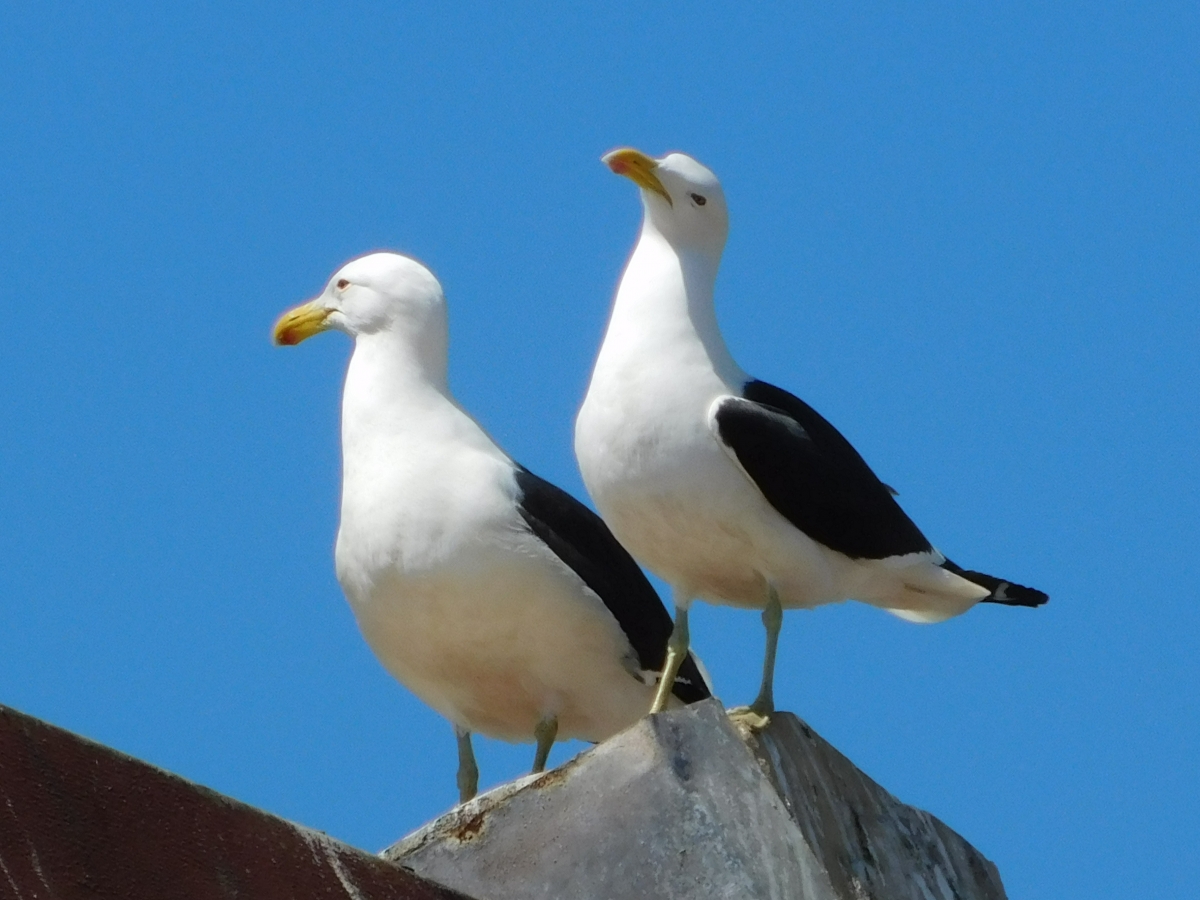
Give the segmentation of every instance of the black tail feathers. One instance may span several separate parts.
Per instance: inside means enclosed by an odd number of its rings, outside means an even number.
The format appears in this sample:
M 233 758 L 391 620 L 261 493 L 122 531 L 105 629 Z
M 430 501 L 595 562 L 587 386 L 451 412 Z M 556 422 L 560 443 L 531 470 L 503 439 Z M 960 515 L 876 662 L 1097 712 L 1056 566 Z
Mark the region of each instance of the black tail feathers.
M 942 568 L 991 591 L 990 595 L 979 602 L 1036 608 L 1048 603 L 1048 595 L 1041 591 L 1000 579 L 990 575 L 962 568 L 947 559 L 942 564 Z

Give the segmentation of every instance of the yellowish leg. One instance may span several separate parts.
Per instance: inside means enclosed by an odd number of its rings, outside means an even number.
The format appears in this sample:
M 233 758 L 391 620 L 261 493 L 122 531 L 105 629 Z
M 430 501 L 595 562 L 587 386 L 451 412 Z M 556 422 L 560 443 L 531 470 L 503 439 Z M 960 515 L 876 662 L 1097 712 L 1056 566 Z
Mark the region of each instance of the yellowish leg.
M 464 803 L 474 797 L 477 792 L 479 775 L 471 740 L 471 732 L 456 726 L 455 731 L 457 739 L 459 763 L 457 775 L 457 784 L 459 791 L 460 803 Z
M 650 712 L 657 713 L 666 709 L 680 668 L 688 653 L 690 641 L 687 607 L 677 605 L 674 627 L 668 642 L 667 655 L 664 668 Z
M 558 720 L 554 715 L 541 720 L 535 728 L 534 733 L 537 743 L 532 773 L 539 773 L 544 771 L 550 752 L 555 741 L 558 729 Z

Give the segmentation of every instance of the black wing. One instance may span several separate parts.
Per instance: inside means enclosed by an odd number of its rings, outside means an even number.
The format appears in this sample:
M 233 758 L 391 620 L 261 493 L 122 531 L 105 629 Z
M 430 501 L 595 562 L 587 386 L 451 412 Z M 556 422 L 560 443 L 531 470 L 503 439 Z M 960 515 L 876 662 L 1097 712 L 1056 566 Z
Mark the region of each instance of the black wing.
M 563 490 L 518 465 L 515 479 L 521 492 L 519 509 L 530 530 L 539 538 L 597 594 L 614 617 L 633 648 L 643 670 L 661 672 L 665 662 L 667 643 L 673 628 L 671 617 L 645 575 L 600 517 Z M 710 692 L 691 654 L 682 666 L 672 691 L 685 704 L 708 698 Z
M 729 397 L 713 413 L 718 435 L 769 502 L 781 514 L 812 539 L 853 559 L 877 559 L 932 550 L 930 543 L 899 506 L 888 487 L 882 483 L 850 443 L 832 425 L 798 397 L 764 382 L 753 380 L 744 385 L 742 398 Z

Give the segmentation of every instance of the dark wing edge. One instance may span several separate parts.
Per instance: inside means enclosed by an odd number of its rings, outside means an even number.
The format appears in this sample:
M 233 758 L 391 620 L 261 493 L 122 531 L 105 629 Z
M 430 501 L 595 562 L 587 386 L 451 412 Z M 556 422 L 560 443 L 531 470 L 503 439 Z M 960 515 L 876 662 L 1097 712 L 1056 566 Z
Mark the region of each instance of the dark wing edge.
M 521 494 L 517 503 L 522 517 L 532 532 L 602 600 L 631 644 L 643 670 L 661 672 L 665 663 L 667 643 L 673 629 L 672 619 L 657 593 L 636 562 L 599 516 L 566 492 L 518 465 L 515 478 Z M 712 692 L 690 652 L 682 665 L 672 693 L 685 704 L 709 698 Z
M 980 602 L 1032 608 L 1040 607 L 1048 602 L 1048 595 L 1044 592 L 976 571 L 964 569 L 947 559 L 941 564 L 942 568 L 990 591 L 990 596 L 983 598 Z
M 743 386 L 743 397 L 725 397 L 712 412 L 716 433 L 774 509 L 810 538 L 853 559 L 879 559 L 933 551 L 931 544 L 897 503 L 892 493 L 836 428 L 805 403 L 787 391 L 753 379 Z

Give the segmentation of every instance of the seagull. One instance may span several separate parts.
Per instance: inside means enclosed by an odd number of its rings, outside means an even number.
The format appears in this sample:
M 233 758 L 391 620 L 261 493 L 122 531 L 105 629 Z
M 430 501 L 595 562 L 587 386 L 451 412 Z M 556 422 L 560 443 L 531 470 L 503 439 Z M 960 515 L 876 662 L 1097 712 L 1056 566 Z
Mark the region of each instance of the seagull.
M 666 654 L 672 619 L 645 575 L 597 515 L 562 490 L 513 461 L 455 401 L 447 384 L 448 321 L 442 287 L 426 266 L 400 253 L 377 252 L 351 260 L 333 275 L 319 296 L 282 314 L 273 331 L 276 344 L 293 345 L 329 328 L 347 333 L 354 341 L 342 397 L 343 494 L 335 550 L 336 573 L 365 639 L 386 670 L 454 725 L 458 741 L 460 803 L 477 793 L 478 771 L 471 743 L 472 731 L 513 742 L 536 741 L 533 772 L 542 771 L 556 737 L 597 742 L 635 723 L 649 707 Z M 711 696 L 700 662 L 689 655 L 667 692 L 677 704 Z
M 774 710 L 773 671 L 783 608 L 807 608 L 854 598 L 915 622 L 937 622 L 961 614 L 979 602 L 1035 607 L 1048 601 L 1045 593 L 956 565 L 934 548 L 847 439 L 806 403 L 786 391 L 747 375 L 734 361 L 719 331 L 714 309 L 714 285 L 728 231 L 727 204 L 717 176 L 694 159 L 679 152 L 657 159 L 625 147 L 602 157 L 610 169 L 639 185 L 644 212 L 640 234 L 620 281 L 607 328 L 576 423 L 575 449 L 584 484 L 611 530 L 636 558 L 671 585 L 676 613 L 663 685 L 689 646 L 688 610 L 694 599 L 761 610 L 767 636 L 762 681 L 756 700 L 740 712 L 752 726 L 763 726 Z M 659 689 L 651 711 L 663 710 L 669 695 Z

